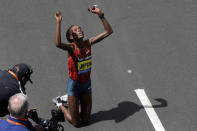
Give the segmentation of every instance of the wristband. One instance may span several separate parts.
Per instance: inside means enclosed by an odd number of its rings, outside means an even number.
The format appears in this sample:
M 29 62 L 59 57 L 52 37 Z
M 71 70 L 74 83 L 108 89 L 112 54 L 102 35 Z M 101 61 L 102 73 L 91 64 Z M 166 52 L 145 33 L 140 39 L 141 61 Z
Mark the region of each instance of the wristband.
M 104 13 L 103 13 L 98 17 L 101 19 L 105 18 L 104 17 Z

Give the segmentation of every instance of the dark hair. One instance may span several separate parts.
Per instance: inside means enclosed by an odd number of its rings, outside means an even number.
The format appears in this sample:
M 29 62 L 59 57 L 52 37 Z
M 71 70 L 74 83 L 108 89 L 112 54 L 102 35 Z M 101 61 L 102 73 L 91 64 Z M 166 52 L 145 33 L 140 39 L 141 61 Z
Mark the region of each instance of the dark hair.
M 71 43 L 75 41 L 72 39 L 70 39 L 70 29 L 75 25 L 71 25 L 66 32 L 66 36 L 67 40 Z

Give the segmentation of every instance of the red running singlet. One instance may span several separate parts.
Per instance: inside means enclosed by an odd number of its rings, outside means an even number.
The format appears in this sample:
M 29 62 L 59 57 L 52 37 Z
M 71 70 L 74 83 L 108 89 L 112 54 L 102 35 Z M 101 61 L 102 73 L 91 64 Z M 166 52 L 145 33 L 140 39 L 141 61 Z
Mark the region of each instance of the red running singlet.
M 76 43 L 73 42 L 72 44 L 74 47 L 74 51 L 68 58 L 69 77 L 74 80 L 77 81 L 81 82 L 85 82 L 89 79 L 91 71 L 92 60 L 91 53 L 91 45 L 87 43 L 83 44 L 85 45 L 85 47 L 82 52 L 77 46 Z

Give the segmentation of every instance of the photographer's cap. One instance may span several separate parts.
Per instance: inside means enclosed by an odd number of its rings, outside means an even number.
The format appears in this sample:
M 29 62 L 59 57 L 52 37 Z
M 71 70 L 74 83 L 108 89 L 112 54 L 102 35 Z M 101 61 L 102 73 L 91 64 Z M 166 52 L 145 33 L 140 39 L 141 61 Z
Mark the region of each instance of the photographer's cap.
M 30 78 L 30 77 L 33 72 L 32 68 L 28 65 L 23 63 L 19 63 L 21 64 L 17 64 L 10 70 L 12 71 L 16 74 L 20 81 L 22 78 L 23 77 L 25 77 L 26 80 L 31 82 L 32 83 L 33 83 L 31 79 Z

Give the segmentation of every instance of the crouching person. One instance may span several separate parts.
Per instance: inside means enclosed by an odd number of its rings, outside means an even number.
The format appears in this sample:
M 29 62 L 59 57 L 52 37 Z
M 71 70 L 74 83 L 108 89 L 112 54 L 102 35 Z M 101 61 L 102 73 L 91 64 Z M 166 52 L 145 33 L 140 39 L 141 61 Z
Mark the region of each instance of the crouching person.
M 11 97 L 10 98 L 8 104 L 8 109 L 10 113 L 10 116 L 5 120 L 0 120 L 0 131 L 44 131 L 44 129 L 39 125 L 33 126 L 31 122 L 27 119 L 26 115 L 28 112 L 28 105 L 27 96 L 22 93 L 17 93 L 19 94 L 16 94 Z

